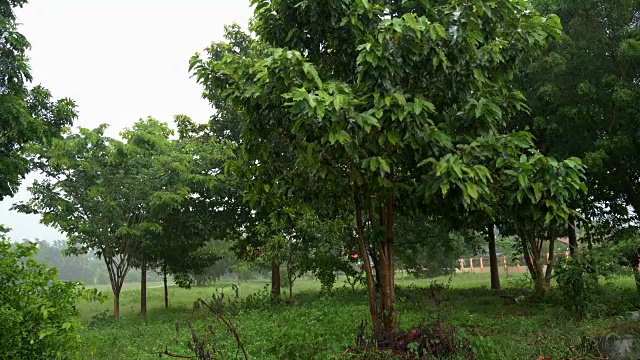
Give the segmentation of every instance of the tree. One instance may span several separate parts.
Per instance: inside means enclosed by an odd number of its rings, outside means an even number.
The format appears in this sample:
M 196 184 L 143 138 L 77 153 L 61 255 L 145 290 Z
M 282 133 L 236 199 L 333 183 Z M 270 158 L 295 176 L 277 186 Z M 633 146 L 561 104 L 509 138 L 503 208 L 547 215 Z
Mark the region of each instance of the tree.
M 93 130 L 80 128 L 79 133 L 67 135 L 65 138 L 53 141 L 50 147 L 36 149 L 39 156 L 46 161 L 39 167 L 48 177 L 33 184 L 29 189 L 32 195 L 29 201 L 15 205 L 18 211 L 42 214 L 42 223 L 55 227 L 67 236 L 69 254 L 85 254 L 93 250 L 105 262 L 114 296 L 114 317 L 119 319 L 119 296 L 126 276 L 134 259 L 137 243 L 137 232 L 144 229 L 143 219 L 139 210 L 140 197 L 138 191 L 142 185 L 138 183 L 136 168 L 131 167 L 122 142 L 104 136 L 105 124 Z
M 520 119 L 519 127 L 529 126 L 537 139 L 537 145 L 543 153 L 560 158 L 575 156 L 582 158 L 589 170 L 586 182 L 590 190 L 588 197 L 583 195 L 575 205 L 587 220 L 598 223 L 606 212 L 616 212 L 624 216 L 628 210 L 626 205 L 631 206 L 636 214 L 640 213 L 640 146 L 637 141 L 637 120 L 639 113 L 638 102 L 640 91 L 637 80 L 640 69 L 640 32 L 638 26 L 638 13 L 640 1 L 558 0 L 534 1 L 535 7 L 543 13 L 553 12 L 559 15 L 564 25 L 562 39 L 549 48 L 545 53 L 528 67 L 517 82 L 530 100 L 531 115 Z M 578 246 L 572 219 L 569 235 L 572 253 Z
M 549 291 L 555 251 L 555 241 L 562 229 L 566 228 L 570 217 L 580 217 L 579 213 L 570 207 L 571 202 L 581 192 L 586 193 L 584 167 L 578 158 L 570 158 L 560 162 L 552 158 L 545 157 L 535 150 L 528 154 L 521 154 L 519 158 L 511 157 L 512 160 L 506 161 L 501 175 L 506 177 L 499 182 L 504 186 L 500 202 L 503 207 L 503 213 L 508 215 L 510 230 L 519 237 L 524 257 L 537 293 L 542 294 Z M 548 242 L 548 265 L 543 274 L 543 245 Z
M 258 260 L 266 264 L 278 263 L 284 265 L 286 270 L 286 282 L 289 288 L 289 302 L 293 303 L 292 294 L 294 281 L 300 276 L 306 274 L 313 274 L 321 283 L 323 290 L 330 292 L 336 280 L 336 272 L 341 271 L 351 275 L 353 271 L 347 248 L 344 243 L 344 219 L 323 217 L 307 206 L 302 205 L 283 208 L 279 211 L 271 213 L 266 220 L 257 225 L 257 231 L 264 239 L 264 244 L 261 250 Z
M 135 201 L 130 217 L 135 217 L 137 221 L 127 222 L 119 229 L 121 233 L 136 239 L 136 251 L 134 264 L 141 269 L 141 314 L 146 318 L 146 291 L 147 269 L 149 264 L 159 263 L 162 250 L 168 250 L 169 244 L 158 240 L 165 239 L 163 232 L 165 223 L 159 217 L 174 209 L 179 208 L 184 200 L 191 195 L 183 180 L 186 169 L 186 161 L 172 146 L 169 137 L 173 132 L 167 125 L 152 118 L 136 122 L 130 129 L 125 129 L 121 134 L 126 143 L 123 147 L 128 167 L 133 170 L 132 177 L 130 199 Z
M 184 256 L 182 269 L 191 268 L 185 272 L 179 277 L 191 284 L 205 271 L 229 252 L 229 246 L 219 246 L 219 240 L 232 243 L 241 238 L 251 237 L 251 229 L 256 217 L 252 210 L 245 202 L 243 196 L 244 179 L 229 169 L 229 163 L 236 159 L 237 145 L 231 132 L 223 132 L 216 127 L 217 121 L 226 117 L 217 117 L 206 124 L 196 124 L 187 117 L 179 115 L 176 119 L 179 136 L 177 146 L 190 158 L 190 170 L 187 182 L 193 194 L 180 210 L 179 215 L 170 213 L 169 218 L 179 222 L 184 227 L 176 229 L 170 237 L 174 239 L 182 237 L 205 240 L 206 244 L 201 250 L 191 255 Z M 241 254 L 247 248 L 237 247 Z M 180 269 L 173 265 L 174 274 Z M 194 259 L 199 265 L 194 268 Z
M 0 5 L 0 192 L 0 201 L 7 196 L 12 196 L 17 190 L 21 181 L 31 168 L 26 148 L 29 144 L 43 145 L 60 136 L 64 128 L 70 126 L 76 117 L 74 101 L 66 98 L 55 101 L 48 90 L 41 86 L 35 86 L 30 89 L 26 87 L 32 80 L 26 54 L 30 46 L 26 38 L 16 30 L 16 18 L 14 12 L 14 7 L 21 7 L 26 4 L 27 0 L 1 0 Z
M 60 281 L 56 278 L 56 269 L 47 267 L 33 258 L 38 250 L 34 243 L 25 245 L 21 244 L 12 245 L 3 235 L 0 239 L 0 281 L 4 285 L 0 294 L 0 320 L 2 327 L 0 334 L 0 352 L 3 358 L 12 359 L 74 359 L 80 347 L 79 337 L 77 332 L 80 327 L 76 305 L 78 300 L 95 298 L 98 292 L 86 290 L 77 283 Z
M 495 148 L 503 142 L 516 142 L 527 148 L 530 143 L 517 134 L 504 136 L 497 131 L 508 117 L 523 106 L 523 96 L 505 85 L 514 74 L 520 60 L 537 50 L 549 33 L 556 34 L 560 27 L 556 17 L 541 18 L 523 2 L 499 1 L 493 3 L 450 1 L 433 6 L 418 1 L 342 1 L 330 0 L 314 2 L 254 0 L 256 18 L 252 28 L 260 40 L 243 57 L 230 50 L 220 57 L 220 49 L 229 48 L 229 44 L 214 44 L 208 50 L 208 58 L 193 57 L 191 65 L 208 98 L 226 98 L 233 107 L 243 114 L 240 130 L 244 165 L 249 174 L 251 193 L 274 192 L 303 199 L 335 200 L 336 208 L 353 211 L 361 258 L 366 272 L 370 313 L 375 336 L 381 338 L 392 334 L 397 324 L 394 287 L 393 236 L 394 218 L 421 205 L 460 213 L 471 208 L 488 208 L 484 202 L 491 196 L 488 187 L 492 175 L 480 162 L 495 155 Z M 366 243 L 374 247 L 380 266 L 381 284 L 378 302 Z
M 397 268 L 405 270 L 417 277 L 433 277 L 453 273 L 458 266 L 458 260 L 466 254 L 474 252 L 480 248 L 477 237 L 471 230 L 455 230 L 451 223 L 446 222 L 441 218 L 423 218 L 412 218 L 399 218 L 394 225 L 395 253 Z
M 499 272 L 499 268 L 496 250 L 495 224 L 493 223 L 487 226 L 487 234 L 488 248 L 490 259 L 491 288 L 493 290 L 500 290 L 501 286 L 500 283 Z

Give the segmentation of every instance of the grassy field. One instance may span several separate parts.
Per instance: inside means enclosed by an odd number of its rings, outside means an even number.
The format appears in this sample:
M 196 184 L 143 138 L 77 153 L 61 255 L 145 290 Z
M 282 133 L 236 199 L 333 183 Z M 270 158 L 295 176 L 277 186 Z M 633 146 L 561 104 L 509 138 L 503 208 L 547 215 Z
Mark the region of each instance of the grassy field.
M 322 359 L 355 358 L 346 348 L 353 346 L 362 320 L 369 318 L 364 290 L 343 287 L 341 280 L 332 294 L 319 294 L 320 284 L 310 279 L 299 279 L 294 286 L 295 305 L 269 305 L 267 294 L 268 281 L 242 282 L 239 287 L 240 298 L 236 299 L 230 283 L 220 283 L 215 286 L 188 290 L 169 287 L 170 308 L 164 310 L 161 284 L 152 283 L 148 292 L 148 316 L 146 321 L 139 316 L 139 289 L 130 287 L 121 293 L 121 321 L 115 322 L 102 312 L 111 313 L 111 299 L 102 303 L 84 303 L 79 305 L 81 316 L 87 327 L 82 333 L 84 348 L 81 359 L 155 359 L 166 349 L 178 355 L 193 355 L 185 345 L 192 336 L 185 321 L 192 319 L 194 332 L 200 337 L 207 333 L 206 326 L 213 323 L 215 336 L 206 340 L 222 353 L 232 354 L 221 358 L 234 359 L 235 347 L 233 336 L 208 313 L 194 310 L 194 303 L 199 297 L 211 302 L 213 293 L 225 295 L 224 316 L 234 324 L 251 359 Z M 451 278 L 445 277 L 434 280 L 451 286 L 440 293 L 444 302 L 438 307 L 429 295 L 434 293 L 427 290 L 434 279 L 426 280 L 398 276 L 398 307 L 400 328 L 408 329 L 423 323 L 428 324 L 439 316 L 457 328 L 456 333 L 469 341 L 479 359 L 536 359 L 547 356 L 551 359 L 590 359 L 587 339 L 614 333 L 625 327 L 624 312 L 640 306 L 632 278 L 619 278 L 608 284 L 599 313 L 590 319 L 578 320 L 560 306 L 554 296 L 541 303 L 526 301 L 516 304 L 509 304 L 487 288 L 489 274 L 459 274 Z M 525 293 L 526 274 L 518 274 L 502 280 L 505 293 L 516 295 Z

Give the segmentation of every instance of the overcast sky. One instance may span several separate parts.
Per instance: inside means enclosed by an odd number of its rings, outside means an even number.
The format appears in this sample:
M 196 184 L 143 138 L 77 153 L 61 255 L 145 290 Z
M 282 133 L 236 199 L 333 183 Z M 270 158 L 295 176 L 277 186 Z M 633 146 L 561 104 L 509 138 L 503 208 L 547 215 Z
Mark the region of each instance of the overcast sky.
M 222 40 L 224 25 L 236 22 L 245 28 L 252 13 L 247 0 L 31 0 L 24 8 L 17 11 L 21 31 L 31 43 L 30 62 L 35 84 L 42 84 L 52 92 L 55 97 L 70 97 L 76 101 L 79 111 L 79 118 L 74 126 L 95 127 L 102 123 L 109 124 L 108 136 L 116 136 L 123 129 L 141 118 L 152 116 L 162 121 L 171 122 L 174 114 L 185 114 L 197 121 L 207 121 L 212 111 L 207 102 L 201 98 L 201 88 L 188 75 L 188 60 L 195 52 L 203 50 L 210 42 Z M 14 202 L 28 199 L 26 185 L 34 180 L 28 176 L 17 196 L 0 203 L 0 222 L 14 230 L 9 234 L 13 241 L 31 237 L 47 240 L 65 239 L 57 231 L 39 224 L 40 217 L 15 213 L 8 210 Z

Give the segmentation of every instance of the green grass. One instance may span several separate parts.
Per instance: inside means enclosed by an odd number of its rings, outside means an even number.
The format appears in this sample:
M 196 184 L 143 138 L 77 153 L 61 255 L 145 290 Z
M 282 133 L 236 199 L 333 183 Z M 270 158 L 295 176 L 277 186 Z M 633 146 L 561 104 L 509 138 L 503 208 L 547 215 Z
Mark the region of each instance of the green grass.
M 396 282 L 401 287 L 397 295 L 397 303 L 400 327 L 405 329 L 443 316 L 456 326 L 462 329 L 478 353 L 479 359 L 536 359 L 540 354 L 554 359 L 587 358 L 581 344 L 587 338 L 608 333 L 611 326 L 624 324 L 624 320 L 611 314 L 621 314 L 639 304 L 632 278 L 618 278 L 609 285 L 601 317 L 579 321 L 557 304 L 558 300 L 553 298 L 542 303 L 526 302 L 507 306 L 501 298 L 487 288 L 489 281 L 489 274 L 459 274 L 451 278 L 450 286 L 442 295 L 446 300 L 444 309 L 439 309 L 426 295 L 426 289 L 432 281 L 399 275 Z M 349 358 L 346 348 L 353 345 L 361 321 L 369 318 L 364 289 L 340 288 L 343 283 L 339 282 L 333 295 L 319 294 L 320 284 L 310 279 L 300 279 L 294 284 L 295 305 L 270 306 L 264 297 L 255 296 L 243 302 L 241 307 L 232 307 L 224 313 L 236 327 L 251 359 L 310 359 Z M 201 311 L 193 314 L 193 304 L 199 298 L 210 300 L 213 293 L 224 291 L 226 299 L 233 295 L 230 283 L 220 283 L 215 286 L 188 290 L 169 287 L 170 309 L 163 309 L 162 287 L 148 289 L 148 316 L 146 321 L 139 316 L 139 288 L 126 288 L 121 295 L 121 320 L 117 322 L 106 318 L 92 321 L 93 316 L 105 310 L 111 311 L 111 300 L 102 304 L 84 303 L 79 305 L 81 317 L 89 326 L 81 335 L 84 341 L 83 359 L 154 359 L 167 347 L 172 352 L 182 355 L 190 355 L 185 345 L 190 335 L 184 323 L 190 318 L 195 318 L 193 324 L 198 334 L 204 334 L 207 324 L 215 324 L 217 348 L 234 353 L 233 337 L 209 315 Z M 508 278 L 501 278 L 505 293 L 520 294 L 525 274 L 512 275 Z M 263 291 L 268 281 L 254 281 L 240 284 L 240 298 Z M 176 342 L 176 326 L 178 322 L 181 330 Z M 447 283 L 450 278 L 444 277 L 434 280 Z

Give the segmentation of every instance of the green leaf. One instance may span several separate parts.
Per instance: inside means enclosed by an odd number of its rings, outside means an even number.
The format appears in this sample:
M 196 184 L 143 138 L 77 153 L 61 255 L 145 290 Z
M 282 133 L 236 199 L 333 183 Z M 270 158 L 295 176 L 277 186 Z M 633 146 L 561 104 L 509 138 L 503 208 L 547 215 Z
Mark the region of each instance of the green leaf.
M 443 196 L 446 196 L 450 188 L 450 183 L 448 182 L 443 182 L 440 184 L 440 188 Z
M 542 189 L 543 185 L 541 183 L 538 183 L 534 184 L 534 187 L 535 201 L 538 202 L 541 200 L 542 194 Z
M 466 189 L 470 197 L 474 199 L 477 199 L 479 195 L 478 192 L 476 185 L 468 182 L 467 184 L 466 182 Z
M 551 14 L 547 17 L 546 22 L 547 24 L 556 29 L 561 30 L 562 28 L 561 20 L 560 19 L 557 15 L 553 14 Z
M 372 157 L 369 164 L 371 172 L 372 171 L 374 171 L 378 169 L 379 163 L 379 159 L 376 157 Z
M 423 166 L 432 163 L 436 163 L 436 160 L 433 158 L 428 158 L 426 159 L 421 161 L 418 165 L 418 167 L 422 167 Z M 437 175 L 439 175 L 438 173 Z
M 397 102 L 401 105 L 406 105 L 406 100 L 403 94 L 395 93 L 397 94 L 393 94 L 393 95 L 396 99 Z
M 446 33 L 444 28 L 441 24 L 437 23 L 433 23 L 429 28 L 430 37 L 434 40 L 438 40 L 440 38 L 444 39 L 445 37 L 446 39 Z
M 336 110 L 340 110 L 342 108 L 343 102 L 343 96 L 339 94 L 335 94 L 333 100 L 333 104 Z
M 546 213 L 545 220 L 545 226 L 548 226 L 550 224 L 554 217 L 554 214 L 550 211 Z
M 332 131 L 329 135 L 329 141 L 331 145 L 335 144 L 335 142 L 339 142 L 341 144 L 347 143 L 351 141 L 352 139 L 350 135 L 344 130 L 337 130 L 337 129 Z
M 518 174 L 517 177 L 519 183 L 521 188 L 525 188 L 527 184 L 526 178 L 521 174 Z
M 390 167 L 385 159 L 381 158 L 379 159 L 380 167 L 381 171 L 384 173 L 390 173 Z
M 38 336 L 39 340 L 41 340 L 46 337 L 55 333 L 56 331 L 55 329 L 49 328 L 45 328 L 47 329 L 43 329 L 38 332 Z
M 451 166 L 454 171 L 458 177 L 458 178 L 462 178 L 463 176 L 461 166 L 459 163 L 455 162 L 451 164 Z
M 394 131 L 392 131 L 386 134 L 387 139 L 391 144 L 395 145 L 398 143 L 399 137 L 398 133 Z

